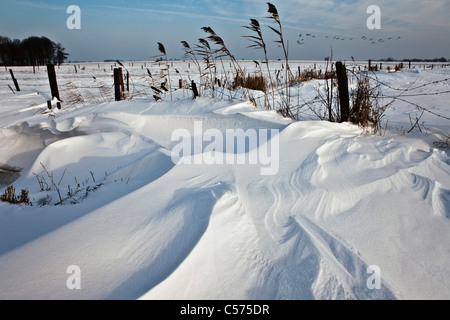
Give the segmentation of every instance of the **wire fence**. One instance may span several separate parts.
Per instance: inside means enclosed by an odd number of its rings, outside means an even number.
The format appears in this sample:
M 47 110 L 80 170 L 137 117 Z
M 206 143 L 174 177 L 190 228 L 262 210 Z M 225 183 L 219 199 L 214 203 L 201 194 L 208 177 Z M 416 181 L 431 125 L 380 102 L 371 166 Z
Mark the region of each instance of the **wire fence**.
M 127 89 L 124 93 L 124 98 L 128 100 L 143 99 L 152 99 L 161 100 L 171 91 L 183 90 L 183 97 L 192 96 L 191 87 L 192 78 L 196 79 L 203 95 L 211 95 L 219 92 L 219 97 L 230 99 L 243 97 L 232 91 L 231 88 L 217 87 L 215 83 L 209 83 L 207 77 L 203 80 L 204 75 L 197 74 L 189 69 L 181 72 L 176 68 L 159 64 L 143 65 L 128 69 L 124 67 L 129 77 L 124 77 L 123 81 L 128 80 Z M 63 72 L 58 77 L 58 85 L 61 92 L 61 101 L 70 106 L 88 103 L 109 102 L 115 100 L 114 87 L 114 79 L 109 69 L 113 70 L 113 65 L 94 65 L 90 68 L 75 66 L 71 73 Z M 450 90 L 443 86 L 443 90 L 419 91 L 433 85 L 438 86 L 442 84 L 448 84 L 450 80 L 448 77 L 417 85 L 413 82 L 408 88 L 397 88 L 380 80 L 376 72 L 364 70 L 359 67 L 356 72 L 354 68 L 347 68 L 349 73 L 365 73 L 375 85 L 393 91 L 386 94 L 383 89 L 378 98 L 397 100 L 411 105 L 418 109 L 443 119 L 450 120 L 450 114 L 433 111 L 421 105 L 416 101 L 409 101 L 408 98 L 414 98 L 426 96 L 450 95 Z M 27 89 L 48 90 L 48 78 L 42 69 L 30 76 L 30 68 L 19 68 L 18 71 L 20 87 Z M 298 110 L 297 115 L 306 107 L 311 111 L 311 105 L 316 105 L 323 102 L 323 97 L 317 96 L 312 98 L 297 97 L 297 101 L 292 99 L 292 108 Z M 172 72 L 172 77 L 180 81 L 181 87 L 171 84 L 167 85 L 168 72 Z M 267 93 L 255 92 L 253 98 L 258 103 L 262 105 L 262 101 Z M 282 87 L 277 87 L 268 94 L 282 96 L 286 94 Z M 5 73 L 0 75 L 0 82 L 8 83 L 12 79 Z M 426 69 L 437 69 L 438 67 L 422 65 Z M 277 74 L 279 70 L 274 69 L 273 74 Z M 447 64 L 440 67 L 447 68 Z M 302 70 L 308 71 L 308 67 Z M 222 79 L 221 83 L 227 83 Z M 309 70 L 313 70 L 312 65 Z M 10 84 L 10 89 L 14 92 Z

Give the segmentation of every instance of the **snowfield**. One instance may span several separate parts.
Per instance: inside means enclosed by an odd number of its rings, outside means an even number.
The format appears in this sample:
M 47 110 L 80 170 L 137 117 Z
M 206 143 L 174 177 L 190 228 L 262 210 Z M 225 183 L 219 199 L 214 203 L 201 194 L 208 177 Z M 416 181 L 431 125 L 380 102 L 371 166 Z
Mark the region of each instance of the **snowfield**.
M 0 203 L 0 299 L 290 299 L 450 299 L 450 162 L 448 144 L 443 143 L 450 130 L 448 97 L 450 68 L 404 70 L 396 73 L 378 72 L 376 77 L 385 84 L 385 95 L 397 94 L 393 88 L 418 88 L 402 97 L 444 117 L 426 111 L 420 120 L 421 130 L 417 127 L 409 133 L 412 119 L 423 113 L 404 101 L 396 101 L 386 113 L 387 125 L 383 135 L 373 135 L 355 125 L 318 121 L 306 108 L 301 121 L 285 119 L 273 111 L 265 111 L 240 98 L 226 98 L 227 90 L 213 98 L 204 96 L 193 101 L 190 90 L 178 89 L 158 103 L 146 91 L 146 68 L 137 63 L 130 70 L 133 81 L 133 100 L 114 102 L 98 90 L 88 89 L 102 81 L 108 89 L 112 83 L 110 65 L 86 64 L 86 69 L 74 72 L 72 64 L 56 69 L 63 100 L 67 99 L 70 83 L 76 86 L 85 101 L 69 105 L 63 102 L 62 109 L 46 109 L 50 93 L 45 67 L 34 75 L 30 68 L 14 68 L 22 91 L 13 94 L 7 85 L 12 83 L 6 70 L 0 71 L 0 141 L 1 195 L 11 182 L 17 191 L 28 189 L 33 206 Z M 261 168 L 268 164 L 205 163 L 207 141 L 192 154 L 183 154 L 180 162 L 174 163 L 172 150 L 180 143 L 171 137 L 176 130 L 184 129 L 195 137 L 195 122 L 202 124 L 203 133 L 210 129 L 225 134 L 227 130 L 276 130 L 267 142 L 258 138 L 256 149 L 248 144 L 247 156 L 278 138 L 278 150 L 272 146 L 268 155 L 278 152 L 278 169 L 275 175 L 261 175 Z M 293 101 L 315 96 L 312 81 L 293 89 Z M 79 266 L 81 288 L 70 290 L 70 266 Z M 186 75 L 187 65 L 180 63 L 172 76 L 173 88 L 178 83 L 177 74 Z M 51 174 L 60 193 L 51 183 Z

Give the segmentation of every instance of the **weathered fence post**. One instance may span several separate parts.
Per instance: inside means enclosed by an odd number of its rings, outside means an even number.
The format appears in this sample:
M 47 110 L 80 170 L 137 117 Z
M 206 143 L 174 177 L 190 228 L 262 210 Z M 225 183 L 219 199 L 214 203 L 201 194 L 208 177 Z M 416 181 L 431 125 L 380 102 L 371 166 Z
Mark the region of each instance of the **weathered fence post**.
M 115 101 L 120 101 L 121 99 L 121 81 L 120 68 L 114 68 L 114 79 L 115 97 Z
M 11 76 L 15 86 L 16 90 L 17 91 L 19 92 L 20 90 L 17 80 L 14 76 L 12 69 L 9 69 Z
M 195 83 L 193 79 L 192 82 L 192 88 L 194 96 L 194 98 L 198 97 L 199 95 L 196 84 Z
M 75 73 L 77 73 L 77 67 L 78 66 L 74 65 Z
M 368 62 L 368 71 L 371 71 L 371 59 L 369 59 Z
M 47 69 L 49 80 L 49 82 L 51 90 L 52 98 L 56 98 L 55 97 L 59 100 L 58 101 L 60 100 L 59 92 L 57 84 L 56 74 L 55 69 L 53 64 L 49 64 L 47 65 Z
M 124 92 L 125 90 L 124 82 L 124 78 L 123 74 L 122 69 L 121 67 L 117 68 L 119 69 L 119 73 L 120 81 L 121 91 Z
M 129 92 L 129 73 L 127 70 L 127 77 L 126 75 L 127 83 L 127 92 Z
M 348 122 L 350 113 L 349 102 L 348 81 L 346 69 L 345 65 L 344 65 L 339 60 L 336 64 L 336 70 L 338 83 L 338 87 L 340 104 L 340 111 L 341 115 L 340 122 Z
M 179 79 L 179 89 L 182 89 L 183 85 L 183 80 L 181 79 Z

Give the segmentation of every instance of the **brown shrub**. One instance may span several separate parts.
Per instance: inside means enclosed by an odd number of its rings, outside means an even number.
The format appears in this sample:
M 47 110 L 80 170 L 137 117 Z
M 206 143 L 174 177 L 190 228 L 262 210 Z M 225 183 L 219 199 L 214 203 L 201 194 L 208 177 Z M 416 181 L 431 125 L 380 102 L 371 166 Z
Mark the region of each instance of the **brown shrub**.
M 240 87 L 259 91 L 266 92 L 267 86 L 267 81 L 265 77 L 261 74 L 246 74 L 239 72 L 236 76 L 234 80 L 233 87 L 236 88 Z
M 24 189 L 21 190 L 21 194 L 17 196 L 16 197 L 15 190 L 15 189 L 13 185 L 7 187 L 3 195 L 0 196 L 0 201 L 7 202 L 13 204 L 20 204 L 22 203 L 27 205 L 31 205 L 31 202 L 29 198 L 29 191 Z

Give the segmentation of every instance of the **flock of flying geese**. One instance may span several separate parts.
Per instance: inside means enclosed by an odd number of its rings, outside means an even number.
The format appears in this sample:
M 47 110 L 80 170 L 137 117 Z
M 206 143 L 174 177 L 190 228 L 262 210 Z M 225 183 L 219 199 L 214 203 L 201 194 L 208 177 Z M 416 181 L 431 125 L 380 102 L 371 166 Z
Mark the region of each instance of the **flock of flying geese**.
M 392 37 L 390 37 L 386 39 L 378 39 L 378 41 L 374 38 L 368 38 L 367 36 L 363 36 L 360 38 L 364 41 L 368 41 L 367 40 L 371 42 L 371 45 L 374 45 L 378 43 L 382 43 L 386 41 L 399 40 L 402 38 L 399 35 L 396 39 Z M 308 33 L 304 35 L 303 34 L 299 34 L 299 38 L 301 38 L 296 42 L 300 45 L 304 45 L 305 43 L 305 39 L 308 38 L 312 39 L 317 37 L 315 35 Z M 357 38 L 352 37 L 344 38 L 343 38 L 336 36 L 335 36 L 331 39 L 339 41 L 343 41 L 347 40 L 351 41 Z M 330 37 L 331 36 L 325 35 L 324 38 L 329 39 Z

